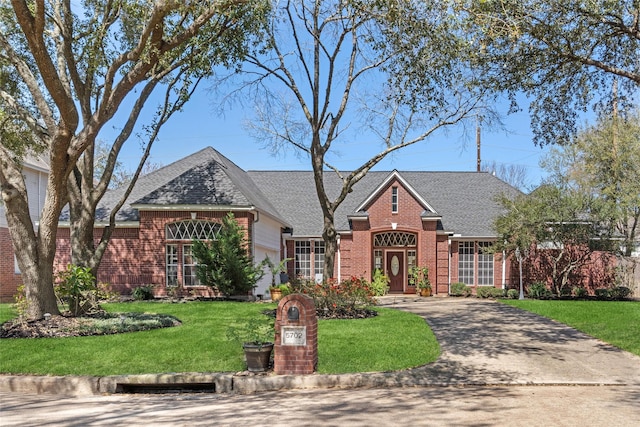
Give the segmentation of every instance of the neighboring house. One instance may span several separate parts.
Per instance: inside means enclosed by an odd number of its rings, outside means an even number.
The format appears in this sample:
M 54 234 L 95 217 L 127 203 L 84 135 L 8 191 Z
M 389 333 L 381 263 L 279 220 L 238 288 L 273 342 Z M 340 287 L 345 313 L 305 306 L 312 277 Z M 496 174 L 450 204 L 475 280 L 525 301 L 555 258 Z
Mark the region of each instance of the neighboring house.
M 22 282 L 22 278 L 16 260 L 13 246 L 9 231 L 5 211 L 5 207 L 0 199 L 0 302 L 13 302 L 17 288 Z M 28 197 L 29 206 L 29 210 L 32 221 L 37 229 L 42 208 L 45 200 L 47 181 L 49 167 L 44 157 L 32 156 L 28 156 L 24 159 L 23 166 L 23 170 Z
M 311 171 L 244 171 L 212 148 L 207 148 L 140 178 L 127 202 L 117 215 L 117 226 L 99 269 L 98 279 L 123 292 L 142 285 L 154 285 L 156 295 L 185 290 L 200 295 L 211 295 L 210 290 L 199 285 L 195 276 L 196 262 L 191 253 L 192 239 L 206 239 L 215 232 L 222 217 L 231 211 L 246 230 L 250 250 L 256 263 L 268 256 L 273 260 L 293 258 L 288 264 L 288 275 L 320 279 L 324 264 L 323 219 Z M 333 276 L 339 280 L 354 275 L 371 279 L 374 269 L 381 269 L 391 278 L 390 291 L 394 293 L 414 293 L 406 278 L 410 265 L 428 266 L 434 294 L 447 294 L 451 283 L 460 281 L 472 286 L 503 287 L 510 273 L 509 262 L 485 250 L 496 238 L 491 223 L 502 211 L 495 198 L 501 194 L 515 195 L 519 191 L 488 173 L 480 172 L 370 172 L 359 182 L 336 212 L 336 227 L 340 237 Z M 57 266 L 62 269 L 70 260 L 68 223 L 63 221 L 58 232 Z M 107 221 L 110 209 L 118 200 L 122 190 L 113 190 L 106 195 L 97 213 L 97 229 Z M 336 193 L 342 184 L 334 174 L 326 174 L 328 194 Z M 271 280 L 268 272 L 255 289 L 255 294 L 264 295 Z

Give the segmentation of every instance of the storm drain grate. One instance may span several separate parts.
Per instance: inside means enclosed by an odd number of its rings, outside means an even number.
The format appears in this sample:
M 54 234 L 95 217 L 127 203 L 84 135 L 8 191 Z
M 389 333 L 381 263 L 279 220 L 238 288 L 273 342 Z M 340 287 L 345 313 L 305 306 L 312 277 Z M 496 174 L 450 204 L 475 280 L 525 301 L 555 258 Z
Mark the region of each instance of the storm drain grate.
M 161 384 L 142 384 L 118 383 L 116 389 L 115 393 L 138 394 L 159 394 L 182 393 L 216 393 L 215 383 L 183 383 Z

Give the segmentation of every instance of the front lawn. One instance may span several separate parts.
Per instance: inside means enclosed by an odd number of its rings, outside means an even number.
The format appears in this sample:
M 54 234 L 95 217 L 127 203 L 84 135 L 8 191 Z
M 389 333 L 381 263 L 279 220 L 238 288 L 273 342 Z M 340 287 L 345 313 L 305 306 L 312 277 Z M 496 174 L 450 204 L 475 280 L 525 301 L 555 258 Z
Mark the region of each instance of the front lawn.
M 560 301 L 552 300 L 502 300 L 502 302 L 558 321 L 622 349 L 640 356 L 640 302 L 632 301 L 570 301 L 564 300 Z
M 182 326 L 148 331 L 103 336 L 25 339 L 0 339 L 0 372 L 48 375 L 105 375 L 180 372 L 229 372 L 245 370 L 241 346 L 225 338 L 227 327 L 233 320 L 262 315 L 264 309 L 275 308 L 275 304 L 256 304 L 229 302 L 194 302 L 179 304 L 148 302 L 105 304 L 104 308 L 111 312 L 149 312 L 173 315 L 182 321 Z M 368 319 L 344 320 L 319 320 L 318 373 L 339 373 L 396 370 L 418 366 L 435 361 L 440 353 L 438 343 L 423 319 L 414 314 L 378 307 L 379 316 Z M 8 304 L 0 304 L 0 323 L 10 319 L 15 315 Z

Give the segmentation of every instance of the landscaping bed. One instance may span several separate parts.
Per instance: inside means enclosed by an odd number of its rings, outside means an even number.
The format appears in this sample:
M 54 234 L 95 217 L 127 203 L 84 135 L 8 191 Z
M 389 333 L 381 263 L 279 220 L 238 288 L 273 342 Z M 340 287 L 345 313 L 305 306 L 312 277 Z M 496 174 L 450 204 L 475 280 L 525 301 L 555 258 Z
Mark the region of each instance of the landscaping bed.
M 0 338 L 38 338 L 73 337 L 99 335 L 106 335 L 178 326 L 181 324 L 180 320 L 173 316 L 165 314 L 127 313 L 118 313 L 98 312 L 81 317 L 76 317 L 61 315 L 51 316 L 47 319 L 42 319 L 34 321 L 22 321 L 15 319 L 3 323 L 0 328 Z

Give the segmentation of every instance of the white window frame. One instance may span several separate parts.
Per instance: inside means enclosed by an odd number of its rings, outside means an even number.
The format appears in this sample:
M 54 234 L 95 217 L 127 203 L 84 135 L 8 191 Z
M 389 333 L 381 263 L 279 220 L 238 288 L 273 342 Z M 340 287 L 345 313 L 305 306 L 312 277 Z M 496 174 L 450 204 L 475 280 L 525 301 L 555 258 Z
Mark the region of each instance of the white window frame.
M 182 247 L 182 268 L 183 286 L 188 287 L 200 286 L 199 280 L 198 280 L 196 272 L 197 266 L 197 261 L 192 251 L 192 244 L 183 244 Z
M 475 242 L 471 241 L 462 241 L 458 243 L 458 281 L 464 283 L 469 286 L 473 286 L 475 283 Z
M 494 254 L 486 251 L 491 246 L 491 242 L 481 241 L 477 243 L 477 266 L 478 286 L 494 286 Z
M 397 186 L 393 186 L 391 190 L 392 190 L 391 197 L 391 209 L 392 213 L 398 213 L 398 188 Z
M 301 276 L 309 279 L 312 269 L 311 260 L 311 247 L 312 249 L 311 241 L 305 240 L 296 240 L 294 244 L 295 261 L 295 265 L 294 267 L 296 276 Z
M 325 242 L 322 240 L 315 240 L 313 247 L 314 257 L 313 255 L 314 261 L 314 275 L 323 274 L 324 265 L 325 257 Z
M 374 249 L 374 271 L 379 269 L 382 273 L 384 271 L 383 260 L 383 250 L 381 249 Z
M 165 263 L 166 269 L 166 287 L 174 287 L 178 286 L 178 267 L 179 263 L 178 248 L 178 244 L 167 244 L 166 247 Z

